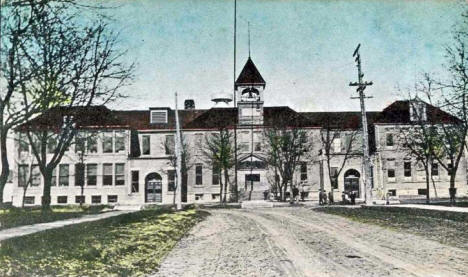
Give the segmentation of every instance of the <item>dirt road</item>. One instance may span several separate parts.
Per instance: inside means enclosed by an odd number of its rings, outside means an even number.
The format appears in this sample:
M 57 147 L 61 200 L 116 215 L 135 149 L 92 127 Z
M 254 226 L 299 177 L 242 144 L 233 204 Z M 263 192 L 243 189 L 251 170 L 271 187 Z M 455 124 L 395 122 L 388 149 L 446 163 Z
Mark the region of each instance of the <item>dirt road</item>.
M 338 216 L 315 212 L 309 208 L 275 208 L 273 209 L 241 210 L 210 210 L 211 216 L 194 228 L 188 237 L 184 238 L 166 258 L 155 276 L 333 276 L 468 276 L 468 253 L 460 249 L 448 246 L 413 235 L 402 233 L 371 225 L 354 222 Z

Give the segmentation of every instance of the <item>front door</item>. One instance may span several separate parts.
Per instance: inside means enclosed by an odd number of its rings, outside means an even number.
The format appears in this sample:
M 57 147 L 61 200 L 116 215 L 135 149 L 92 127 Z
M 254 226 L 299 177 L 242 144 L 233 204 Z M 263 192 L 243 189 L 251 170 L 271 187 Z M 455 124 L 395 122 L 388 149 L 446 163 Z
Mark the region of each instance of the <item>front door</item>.
M 345 192 L 349 192 L 353 191 L 357 193 L 356 196 L 359 197 L 359 178 L 353 177 L 346 177 L 344 181 L 344 188 Z
M 246 174 L 245 177 L 245 186 L 246 190 L 248 190 L 252 189 L 255 184 L 260 182 L 260 174 Z
M 161 203 L 162 201 L 162 184 L 161 180 L 148 180 L 146 186 L 146 202 L 156 202 Z

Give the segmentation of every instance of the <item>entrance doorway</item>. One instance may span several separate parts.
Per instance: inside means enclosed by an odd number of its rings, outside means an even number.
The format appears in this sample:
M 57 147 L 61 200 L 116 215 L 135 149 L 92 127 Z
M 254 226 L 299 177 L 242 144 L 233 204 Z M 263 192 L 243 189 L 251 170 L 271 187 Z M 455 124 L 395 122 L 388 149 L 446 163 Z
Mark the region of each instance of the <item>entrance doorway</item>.
M 145 181 L 145 202 L 148 203 L 161 203 L 162 201 L 162 180 L 161 176 L 157 173 L 151 173 L 146 176 Z
M 360 190 L 359 186 L 360 182 L 360 174 L 357 170 L 351 169 L 350 169 L 345 172 L 344 177 L 344 191 L 349 193 L 353 191 L 356 192 L 356 196 L 360 198 Z
M 260 174 L 246 174 L 245 177 L 245 189 L 248 190 L 251 184 L 252 186 L 256 183 L 260 182 Z

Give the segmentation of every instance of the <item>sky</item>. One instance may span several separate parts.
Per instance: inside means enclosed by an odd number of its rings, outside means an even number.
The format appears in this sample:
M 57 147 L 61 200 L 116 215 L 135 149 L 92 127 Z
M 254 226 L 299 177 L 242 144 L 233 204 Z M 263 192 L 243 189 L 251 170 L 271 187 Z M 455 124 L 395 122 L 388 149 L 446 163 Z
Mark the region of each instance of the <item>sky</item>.
M 349 86 L 349 81 L 357 81 L 357 70 L 352 54 L 357 45 L 361 43 L 361 56 L 365 81 L 372 81 L 374 85 L 366 89 L 367 95 L 374 97 L 366 100 L 367 110 L 380 110 L 395 100 L 405 96 L 397 89 L 411 87 L 426 72 L 443 74 L 444 46 L 450 43 L 453 26 L 460 18 L 463 2 L 435 0 L 378 1 L 340 0 L 237 0 L 237 76 L 248 58 L 248 22 L 250 22 L 251 44 L 251 57 L 266 81 L 265 106 L 289 106 L 297 111 L 342 111 L 359 110 L 359 101 L 349 97 L 355 96 L 355 88 Z M 125 60 L 136 62 L 135 78 L 132 84 L 121 91 L 129 97 L 112 104 L 111 108 L 124 109 L 143 109 L 165 106 L 174 107 L 174 92 L 179 93 L 179 107 L 183 106 L 183 99 L 194 99 L 196 108 L 209 108 L 214 105 L 210 100 L 213 96 L 233 92 L 233 42 L 234 0 L 108 0 L 112 5 L 119 6 L 110 12 L 114 19 L 110 27 L 120 32 L 121 48 L 129 49 Z

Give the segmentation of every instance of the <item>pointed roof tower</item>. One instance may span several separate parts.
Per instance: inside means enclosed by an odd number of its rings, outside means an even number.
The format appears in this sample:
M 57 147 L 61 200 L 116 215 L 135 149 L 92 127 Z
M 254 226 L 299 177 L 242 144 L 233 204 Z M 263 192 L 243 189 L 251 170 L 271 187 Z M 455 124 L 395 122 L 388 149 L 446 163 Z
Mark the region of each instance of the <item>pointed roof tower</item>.
M 235 83 L 236 88 L 236 90 L 238 86 L 261 86 L 265 87 L 266 84 L 263 78 L 250 57 L 249 57 L 247 61 L 240 74 Z

